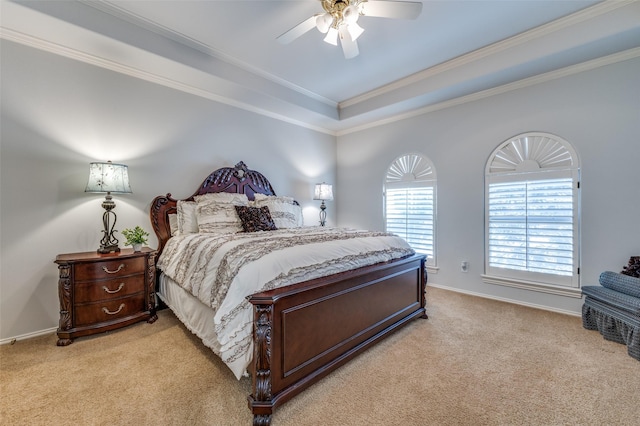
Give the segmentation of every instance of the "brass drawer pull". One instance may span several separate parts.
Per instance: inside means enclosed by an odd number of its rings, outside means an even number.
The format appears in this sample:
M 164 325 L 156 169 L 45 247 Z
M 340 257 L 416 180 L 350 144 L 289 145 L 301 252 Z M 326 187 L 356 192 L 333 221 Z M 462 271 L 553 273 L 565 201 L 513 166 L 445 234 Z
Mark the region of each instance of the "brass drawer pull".
M 125 304 L 123 303 L 121 303 L 117 311 L 114 312 L 110 312 L 106 307 L 102 307 L 102 310 L 105 314 L 112 315 L 118 314 L 125 306 Z
M 108 287 L 104 286 L 102 287 L 105 292 L 110 294 L 114 294 L 118 292 L 124 288 L 125 284 L 124 282 L 121 282 L 119 286 L 116 290 L 110 290 Z
M 125 264 L 120 264 L 117 269 L 118 270 L 112 271 L 111 271 L 106 267 L 108 266 L 102 266 L 103 271 L 109 274 L 113 274 L 117 273 L 125 267 Z

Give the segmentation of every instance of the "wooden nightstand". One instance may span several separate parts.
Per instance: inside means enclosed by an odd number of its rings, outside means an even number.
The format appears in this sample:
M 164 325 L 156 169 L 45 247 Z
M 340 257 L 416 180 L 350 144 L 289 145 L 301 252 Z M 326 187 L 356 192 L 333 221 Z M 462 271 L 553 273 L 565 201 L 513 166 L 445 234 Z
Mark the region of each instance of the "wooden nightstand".
M 153 323 L 157 318 L 155 310 L 155 264 L 156 250 L 144 247 L 141 252 L 135 252 L 131 249 L 124 249 L 118 253 L 100 254 L 96 252 L 75 253 L 58 255 L 55 261 L 59 270 L 59 285 L 60 315 L 57 346 L 65 346 L 71 344 L 74 338 L 112 330 L 143 320 Z

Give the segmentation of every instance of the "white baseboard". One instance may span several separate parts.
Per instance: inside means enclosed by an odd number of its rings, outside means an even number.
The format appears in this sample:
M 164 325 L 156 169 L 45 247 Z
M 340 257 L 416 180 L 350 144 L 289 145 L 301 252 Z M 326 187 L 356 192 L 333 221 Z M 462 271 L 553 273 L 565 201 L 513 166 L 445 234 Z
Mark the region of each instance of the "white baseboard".
M 529 307 L 553 312 L 577 317 L 581 317 L 581 313 L 560 309 L 549 307 L 547 306 L 534 304 L 506 298 L 489 295 L 450 287 L 436 284 L 428 284 L 427 287 L 433 287 L 441 289 L 460 293 L 478 297 L 510 303 Z
M 17 336 L 3 339 L 0 339 L 0 345 L 8 344 L 12 344 L 18 341 L 49 334 L 53 333 L 57 330 L 57 326 L 52 328 L 46 329 L 38 331 Z

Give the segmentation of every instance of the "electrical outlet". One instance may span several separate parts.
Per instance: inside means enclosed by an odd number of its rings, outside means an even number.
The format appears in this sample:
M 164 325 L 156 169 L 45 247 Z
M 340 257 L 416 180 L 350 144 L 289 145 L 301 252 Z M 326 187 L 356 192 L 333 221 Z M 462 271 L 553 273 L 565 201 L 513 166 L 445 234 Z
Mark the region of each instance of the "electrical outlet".
M 460 266 L 461 272 L 468 272 L 469 265 L 468 261 L 462 261 Z

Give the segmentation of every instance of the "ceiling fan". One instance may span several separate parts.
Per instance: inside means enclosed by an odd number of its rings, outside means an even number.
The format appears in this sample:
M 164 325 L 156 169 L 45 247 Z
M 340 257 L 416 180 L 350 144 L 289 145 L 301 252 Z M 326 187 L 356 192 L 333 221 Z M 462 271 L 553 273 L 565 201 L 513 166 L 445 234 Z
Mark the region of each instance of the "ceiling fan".
M 416 19 L 422 11 L 422 2 L 380 0 L 376 1 L 360 0 L 319 0 L 325 12 L 316 14 L 300 23 L 276 38 L 281 44 L 287 44 L 301 36 L 315 27 L 322 33 L 326 34 L 324 41 L 336 46 L 339 38 L 345 58 L 350 59 L 360 54 L 356 40 L 365 30 L 357 24 L 358 17 L 363 16 L 402 19 Z

